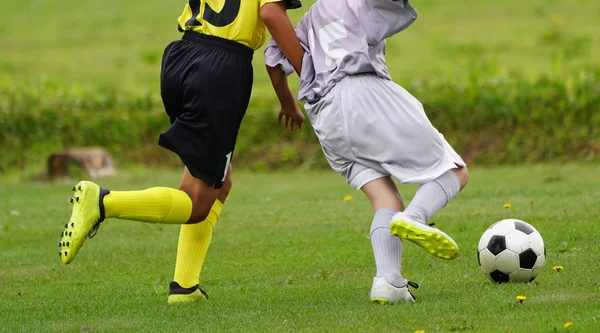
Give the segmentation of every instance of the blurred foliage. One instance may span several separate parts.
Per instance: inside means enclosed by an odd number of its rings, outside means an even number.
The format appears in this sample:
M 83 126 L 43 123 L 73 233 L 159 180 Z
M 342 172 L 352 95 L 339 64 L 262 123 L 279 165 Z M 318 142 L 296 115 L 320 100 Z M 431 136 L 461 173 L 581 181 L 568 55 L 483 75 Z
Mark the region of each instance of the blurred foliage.
M 597 28 L 600 2 L 590 0 L 508 0 L 501 2 L 464 0 L 458 5 L 451 1 L 420 0 L 413 2 L 420 17 L 409 29 L 387 40 L 387 54 L 389 70 L 393 78 L 422 101 L 431 120 L 464 158 L 471 162 L 486 164 L 578 159 L 596 160 L 600 150 L 599 127 L 600 35 Z M 0 171 L 19 168 L 41 168 L 50 152 L 80 146 L 104 146 L 111 152 L 118 165 L 141 162 L 152 165 L 180 165 L 177 157 L 156 145 L 158 135 L 169 126 L 158 94 L 160 61 L 165 45 L 181 37 L 174 25 L 185 2 L 131 0 L 127 1 L 49 0 L 37 1 L 3 2 L 0 18 Z M 255 78 L 252 100 L 239 137 L 234 164 L 261 169 L 294 166 L 317 167 L 327 166 L 310 125 L 295 134 L 276 126 L 277 104 L 258 49 L 254 58 Z M 306 0 L 302 9 L 288 12 L 293 23 L 297 22 L 315 0 Z M 290 85 L 295 91 L 298 79 L 292 78 Z M 24 22 L 44 22 L 24 26 Z
M 483 164 L 571 160 L 597 160 L 600 153 L 600 69 L 583 70 L 565 75 L 542 76 L 533 80 L 514 73 L 499 73 L 492 68 L 474 67 L 465 82 L 458 83 L 445 79 L 418 81 L 407 87 L 423 104 L 432 122 L 467 161 Z M 178 164 L 178 160 L 174 155 L 156 145 L 158 135 L 170 126 L 158 94 L 125 94 L 116 89 L 96 88 L 96 90 L 46 81 L 27 85 L 17 84 L 8 76 L 0 77 L 0 171 L 16 168 L 44 165 L 49 152 L 84 146 L 102 146 L 112 153 L 119 165 L 125 162 L 141 162 L 152 165 Z M 240 132 L 236 149 L 235 164 L 261 169 L 271 169 L 283 167 L 322 167 L 326 165 L 316 138 L 309 124 L 299 131 L 292 133 L 276 125 L 277 103 L 274 95 L 263 94 L 253 98 Z

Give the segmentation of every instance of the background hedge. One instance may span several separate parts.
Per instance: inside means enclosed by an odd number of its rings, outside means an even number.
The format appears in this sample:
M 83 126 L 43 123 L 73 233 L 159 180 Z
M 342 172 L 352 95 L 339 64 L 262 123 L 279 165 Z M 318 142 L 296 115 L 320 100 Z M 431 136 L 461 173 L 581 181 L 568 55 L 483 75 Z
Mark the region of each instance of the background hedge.
M 482 164 L 575 160 L 596 161 L 600 153 L 600 69 L 575 72 L 561 76 L 543 76 L 533 80 L 514 74 L 487 76 L 481 73 L 473 73 L 463 84 L 446 80 L 435 80 L 415 82 L 406 88 L 422 102 L 432 122 L 467 161 Z M 47 82 L 24 86 L 5 78 L 0 84 L 0 171 L 31 166 L 44 166 L 48 152 L 87 146 L 102 146 L 118 159 L 118 164 L 142 162 L 153 165 L 174 165 L 179 163 L 177 157 L 156 145 L 158 135 L 169 126 L 158 94 L 125 95 L 111 89 L 93 90 Z M 274 94 L 261 94 L 253 97 L 241 130 L 236 150 L 235 165 L 262 169 L 271 169 L 291 166 L 322 167 L 326 165 L 315 136 L 309 124 L 301 131 L 291 133 L 276 125 L 277 102 Z

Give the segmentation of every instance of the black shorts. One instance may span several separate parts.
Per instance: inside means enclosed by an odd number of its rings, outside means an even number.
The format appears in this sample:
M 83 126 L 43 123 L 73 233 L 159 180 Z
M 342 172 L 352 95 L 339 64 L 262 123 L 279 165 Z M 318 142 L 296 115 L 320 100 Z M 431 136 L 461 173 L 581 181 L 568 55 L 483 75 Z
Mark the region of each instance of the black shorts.
M 161 70 L 161 94 L 165 109 L 170 118 L 171 127 L 160 135 L 159 145 L 176 153 L 193 176 L 216 188 L 220 188 L 225 178 L 226 172 L 232 157 L 239 129 L 249 103 L 253 80 L 252 58 L 254 50 L 241 44 L 220 38 L 186 31 L 182 39 L 169 44 L 164 51 Z

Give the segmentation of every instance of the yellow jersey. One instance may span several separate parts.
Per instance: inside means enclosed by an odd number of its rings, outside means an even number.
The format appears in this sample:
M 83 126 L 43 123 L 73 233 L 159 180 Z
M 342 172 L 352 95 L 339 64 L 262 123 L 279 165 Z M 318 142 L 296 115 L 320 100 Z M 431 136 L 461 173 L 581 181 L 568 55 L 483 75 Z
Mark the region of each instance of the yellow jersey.
M 266 37 L 266 28 L 260 16 L 260 9 L 265 3 L 278 2 L 283 0 L 189 0 L 185 7 L 183 12 L 178 19 L 179 31 L 185 31 L 189 30 L 230 40 L 243 44 L 255 50 L 259 48 L 265 43 Z

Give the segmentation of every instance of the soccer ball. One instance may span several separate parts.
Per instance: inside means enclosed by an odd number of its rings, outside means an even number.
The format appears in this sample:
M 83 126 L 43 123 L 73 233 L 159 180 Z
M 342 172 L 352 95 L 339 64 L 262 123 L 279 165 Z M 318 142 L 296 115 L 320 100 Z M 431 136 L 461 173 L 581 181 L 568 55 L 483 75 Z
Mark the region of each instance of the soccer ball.
M 546 261 L 545 254 L 545 246 L 542 238 L 539 232 L 531 225 L 523 221 L 515 219 L 506 219 L 493 224 L 485 231 L 480 239 L 478 246 L 478 259 L 479 265 L 484 274 L 492 281 L 499 283 L 508 282 L 529 282 L 534 280 L 540 273 Z

